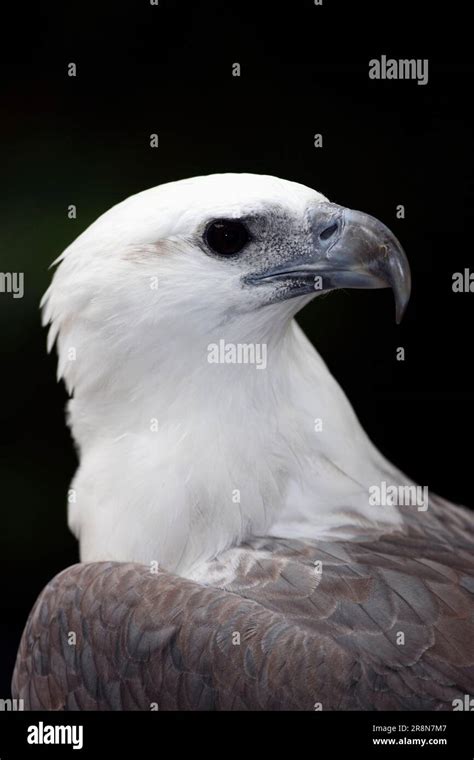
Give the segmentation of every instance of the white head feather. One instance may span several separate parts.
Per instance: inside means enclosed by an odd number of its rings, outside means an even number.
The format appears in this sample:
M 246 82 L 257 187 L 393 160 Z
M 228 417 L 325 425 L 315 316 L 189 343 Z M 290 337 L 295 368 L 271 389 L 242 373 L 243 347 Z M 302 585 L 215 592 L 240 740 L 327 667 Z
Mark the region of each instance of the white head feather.
M 156 561 L 168 569 L 190 576 L 199 563 L 252 535 L 313 536 L 350 536 L 369 527 L 399 526 L 401 518 L 396 510 L 368 507 L 367 488 L 389 470 L 393 478 L 402 478 L 381 456 L 366 437 L 342 391 L 293 319 L 294 313 L 317 293 L 264 305 L 261 289 L 242 287 L 243 264 L 207 255 L 197 243 L 211 218 L 259 218 L 265 232 L 251 254 L 263 260 L 296 240 L 306 223 L 308 208 L 327 201 L 321 194 L 301 185 L 272 177 L 246 174 L 223 174 L 174 182 L 134 195 L 105 213 L 65 250 L 43 302 L 45 323 L 50 323 L 49 348 L 58 340 L 58 372 L 73 397 L 69 404 L 69 420 L 81 461 L 73 485 L 74 498 L 69 506 L 70 525 L 80 541 L 82 561 L 114 560 Z M 260 372 L 252 364 L 209 364 L 208 346 L 221 341 L 267 345 L 267 368 Z M 315 433 L 315 418 L 322 418 L 323 430 Z

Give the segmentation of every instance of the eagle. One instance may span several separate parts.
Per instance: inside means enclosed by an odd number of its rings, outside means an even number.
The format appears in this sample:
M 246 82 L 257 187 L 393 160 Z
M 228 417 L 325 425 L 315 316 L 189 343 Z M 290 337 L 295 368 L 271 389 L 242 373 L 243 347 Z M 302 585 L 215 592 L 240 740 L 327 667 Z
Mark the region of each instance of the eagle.
M 343 207 L 304 185 L 270 176 L 230 173 L 196 177 L 164 184 L 132 196 L 103 214 L 64 251 L 42 303 L 44 323 L 49 325 L 48 349 L 58 346 L 58 374 L 69 390 L 68 419 L 80 461 L 68 495 L 68 522 L 80 546 L 80 563 L 61 572 L 44 588 L 29 617 L 18 652 L 11 690 L 30 710 L 448 710 L 474 690 L 474 520 L 470 511 L 428 493 L 386 460 L 364 432 L 346 396 L 294 318 L 298 311 L 322 294 L 338 288 L 392 288 L 399 322 L 410 297 L 410 268 L 400 242 L 384 224 L 368 214 Z

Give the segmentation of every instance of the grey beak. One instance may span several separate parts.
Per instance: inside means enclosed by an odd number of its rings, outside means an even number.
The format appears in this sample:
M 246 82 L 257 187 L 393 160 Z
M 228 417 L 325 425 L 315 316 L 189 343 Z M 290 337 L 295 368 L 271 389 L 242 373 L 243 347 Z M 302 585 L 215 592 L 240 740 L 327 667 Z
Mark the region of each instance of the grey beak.
M 330 203 L 319 203 L 311 212 L 310 224 L 312 243 L 307 253 L 257 276 L 254 281 L 283 280 L 294 281 L 297 296 L 301 291 L 302 278 L 306 283 L 306 293 L 312 277 L 314 291 L 320 291 L 341 288 L 393 288 L 396 308 L 396 322 L 400 322 L 410 297 L 411 279 L 408 261 L 399 241 L 385 225 L 370 215 Z M 289 298 L 292 295 L 290 284 Z

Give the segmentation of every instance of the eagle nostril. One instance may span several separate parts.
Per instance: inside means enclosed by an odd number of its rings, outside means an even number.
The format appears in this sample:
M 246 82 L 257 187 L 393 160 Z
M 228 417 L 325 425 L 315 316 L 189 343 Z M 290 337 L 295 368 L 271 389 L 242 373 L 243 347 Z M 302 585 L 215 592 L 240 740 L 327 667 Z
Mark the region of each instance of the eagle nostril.
M 325 240 L 329 239 L 336 231 L 339 225 L 335 222 L 323 230 L 320 234 L 320 239 Z

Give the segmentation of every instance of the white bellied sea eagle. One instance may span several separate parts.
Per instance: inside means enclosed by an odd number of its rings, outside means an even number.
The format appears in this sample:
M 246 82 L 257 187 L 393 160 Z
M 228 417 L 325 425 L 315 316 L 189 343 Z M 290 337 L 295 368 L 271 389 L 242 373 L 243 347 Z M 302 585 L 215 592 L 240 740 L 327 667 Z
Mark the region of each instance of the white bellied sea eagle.
M 336 288 L 393 288 L 398 322 L 410 296 L 410 269 L 402 247 L 387 227 L 372 216 L 337 205 L 309 187 L 272 177 L 248 174 L 221 174 L 173 182 L 134 195 L 105 213 L 65 250 L 43 302 L 44 322 L 50 325 L 49 348 L 58 343 L 58 372 L 70 394 L 68 419 L 81 461 L 69 493 L 69 525 L 79 541 L 81 563 L 60 573 L 43 591 L 29 618 L 20 647 L 12 690 L 31 709 L 149 709 L 155 702 L 162 709 L 348 709 L 453 709 L 454 700 L 474 692 L 474 520 L 470 512 L 426 493 L 384 458 L 365 434 L 342 390 L 293 318 L 298 311 L 320 294 Z M 78 633 L 74 648 L 64 640 L 72 630 Z

